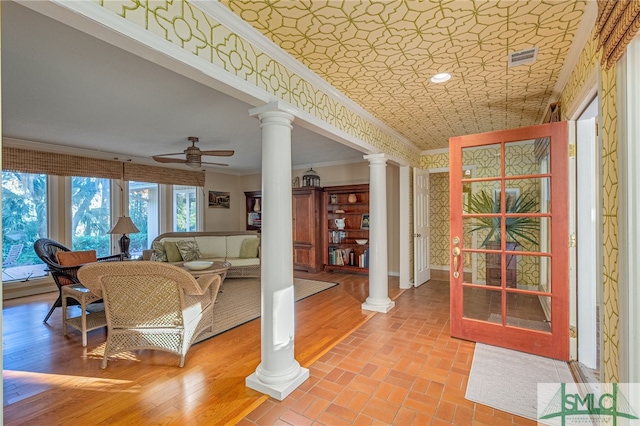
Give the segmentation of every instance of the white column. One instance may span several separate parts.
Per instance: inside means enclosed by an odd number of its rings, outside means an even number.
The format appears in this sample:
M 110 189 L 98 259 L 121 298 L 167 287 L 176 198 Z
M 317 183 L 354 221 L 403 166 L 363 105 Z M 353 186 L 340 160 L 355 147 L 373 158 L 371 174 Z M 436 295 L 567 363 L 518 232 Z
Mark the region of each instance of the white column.
M 364 156 L 370 163 L 370 203 L 369 207 L 370 213 L 369 244 L 369 295 L 361 309 L 387 313 L 395 306 L 395 302 L 391 301 L 388 296 L 388 268 L 386 190 L 386 159 L 385 154 L 374 154 Z
M 294 337 L 295 329 L 293 272 L 292 207 L 291 172 L 291 135 L 293 116 L 280 108 L 279 104 L 275 103 L 250 110 L 250 115 L 260 118 L 262 133 L 262 207 L 261 270 L 261 362 L 254 373 L 245 379 L 248 387 L 280 400 L 286 397 L 309 377 L 309 371 L 301 367 L 294 357 Z

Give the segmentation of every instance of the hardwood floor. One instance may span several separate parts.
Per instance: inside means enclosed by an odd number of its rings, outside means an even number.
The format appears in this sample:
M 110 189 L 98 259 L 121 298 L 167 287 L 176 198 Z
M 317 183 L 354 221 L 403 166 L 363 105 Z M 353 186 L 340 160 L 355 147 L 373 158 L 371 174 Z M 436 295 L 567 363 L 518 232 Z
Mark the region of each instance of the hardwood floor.
M 193 346 L 187 355 L 184 368 L 178 368 L 178 356 L 156 351 L 139 351 L 111 360 L 105 370 L 100 369 L 105 333 L 103 329 L 90 332 L 87 347 L 82 349 L 80 333 L 71 330 L 68 337 L 62 337 L 60 309 L 56 310 L 47 324 L 41 322 L 55 298 L 54 293 L 5 302 L 3 323 L 4 345 L 4 420 L 6 425 L 109 424 L 191 424 L 195 425 L 234 424 L 419 424 L 535 424 L 527 420 L 464 400 L 464 391 L 470 368 L 474 344 L 450 338 L 448 334 L 448 282 L 432 281 L 418 288 L 400 292 L 397 278 L 390 278 L 389 297 L 398 299 L 396 308 L 386 315 L 363 311 L 360 306 L 367 296 L 367 276 L 333 273 L 301 274 L 295 276 L 330 281 L 339 281 L 340 285 L 296 303 L 296 359 L 311 371 L 311 378 L 281 403 L 245 387 L 245 378 L 254 371 L 260 360 L 260 321 L 256 320 Z M 369 339 L 380 340 L 389 339 L 377 364 L 362 361 L 370 349 Z M 427 366 L 418 374 L 413 363 L 420 359 Z M 403 391 L 411 373 L 415 381 L 410 390 Z M 391 384 L 380 381 L 386 372 L 391 377 Z M 427 335 L 416 332 L 422 326 Z

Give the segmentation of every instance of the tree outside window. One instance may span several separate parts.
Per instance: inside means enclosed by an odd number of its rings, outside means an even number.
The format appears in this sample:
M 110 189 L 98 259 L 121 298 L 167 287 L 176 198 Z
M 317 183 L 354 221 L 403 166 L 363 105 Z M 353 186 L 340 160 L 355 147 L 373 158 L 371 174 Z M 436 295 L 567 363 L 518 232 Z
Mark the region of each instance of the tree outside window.
M 71 197 L 72 201 L 71 214 L 72 249 L 76 251 L 85 250 L 95 250 L 98 257 L 109 256 L 111 252 L 110 234 L 111 222 L 110 180 L 105 178 L 85 177 L 71 177 Z
M 43 264 L 33 250 L 33 244 L 38 238 L 48 237 L 47 222 L 47 176 L 43 174 L 36 174 L 2 171 L 2 257 L 3 261 L 2 274 L 3 281 L 20 280 L 46 275 Z M 8 257 L 13 248 L 13 258 Z
M 190 232 L 197 231 L 197 206 L 196 187 L 192 186 L 181 186 L 175 185 L 173 193 L 173 200 L 174 232 Z
M 140 256 L 144 250 L 151 247 L 151 243 L 159 232 L 159 204 L 158 199 L 159 189 L 159 185 L 155 183 L 129 181 L 129 215 L 140 232 L 136 234 L 129 235 L 130 239 L 130 252 L 132 256 Z

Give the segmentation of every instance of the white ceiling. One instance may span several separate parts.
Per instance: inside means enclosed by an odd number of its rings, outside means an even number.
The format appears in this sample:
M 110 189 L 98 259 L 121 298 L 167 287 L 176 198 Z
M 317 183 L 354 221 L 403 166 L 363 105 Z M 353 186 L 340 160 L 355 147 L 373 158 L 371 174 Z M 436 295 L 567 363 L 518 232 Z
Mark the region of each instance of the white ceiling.
M 188 145 L 187 136 L 199 136 L 201 149 L 233 149 L 237 154 L 228 158 L 204 157 L 203 161 L 228 162 L 228 167 L 204 166 L 207 170 L 227 173 L 246 174 L 259 172 L 261 160 L 259 121 L 247 115 L 251 106 L 194 81 L 12 2 L 4 1 L 2 5 L 2 121 L 4 138 L 46 143 L 52 150 L 85 154 L 91 149 L 96 157 L 127 159 L 154 165 L 151 155 L 180 152 Z M 341 162 L 362 161 L 362 153 L 321 136 L 294 124 L 292 139 L 292 164 L 296 168 Z

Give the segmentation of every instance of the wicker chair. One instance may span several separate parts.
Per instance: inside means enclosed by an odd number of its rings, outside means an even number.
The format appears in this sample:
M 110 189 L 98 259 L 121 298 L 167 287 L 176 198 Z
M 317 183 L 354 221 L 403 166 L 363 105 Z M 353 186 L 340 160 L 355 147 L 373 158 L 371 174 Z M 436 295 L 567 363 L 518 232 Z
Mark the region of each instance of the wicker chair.
M 183 367 L 186 354 L 194 340 L 201 332 L 211 328 L 213 321 L 213 308 L 222 280 L 219 275 L 204 275 L 196 279 L 186 271 L 170 264 L 148 261 L 88 264 L 80 269 L 78 275 L 83 284 L 92 292 L 103 298 L 107 320 L 108 334 L 102 368 L 106 368 L 108 357 L 123 352 L 138 349 L 149 349 L 162 350 L 180 355 L 180 367 Z
M 70 252 L 70 249 L 51 239 L 41 238 L 34 243 L 34 250 L 39 258 L 45 263 L 59 291 L 58 297 L 47 314 L 43 322 L 47 322 L 56 307 L 62 307 L 62 287 L 68 285 L 81 284 L 77 276 L 77 272 L 80 266 L 63 266 L 59 264 L 56 255 L 57 252 L 62 251 Z M 98 262 L 122 261 L 122 254 L 97 258 Z M 79 305 L 78 301 L 74 299 L 68 299 L 68 305 Z

